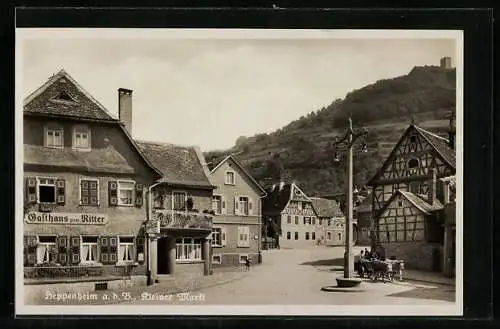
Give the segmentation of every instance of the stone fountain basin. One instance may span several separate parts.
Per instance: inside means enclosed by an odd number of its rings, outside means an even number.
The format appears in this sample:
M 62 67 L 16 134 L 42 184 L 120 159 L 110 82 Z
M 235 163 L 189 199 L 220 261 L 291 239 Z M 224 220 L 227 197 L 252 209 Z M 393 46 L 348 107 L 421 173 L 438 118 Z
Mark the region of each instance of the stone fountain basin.
M 362 280 L 358 278 L 336 278 L 338 288 L 352 288 L 357 287 L 361 284 Z

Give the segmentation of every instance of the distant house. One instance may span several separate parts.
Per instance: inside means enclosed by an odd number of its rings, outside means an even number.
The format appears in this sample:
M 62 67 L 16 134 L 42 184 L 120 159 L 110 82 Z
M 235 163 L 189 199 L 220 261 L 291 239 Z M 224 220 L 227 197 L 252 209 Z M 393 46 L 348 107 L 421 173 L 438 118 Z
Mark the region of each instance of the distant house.
M 316 197 L 310 197 L 315 211 L 318 217 L 317 240 L 318 245 L 332 246 L 345 245 L 345 216 L 340 210 L 340 206 L 337 201 Z
M 369 245 L 371 242 L 371 227 L 372 209 L 372 205 L 371 194 L 368 194 L 368 196 L 362 200 L 360 204 L 355 207 L 354 212 L 354 216 L 357 226 L 357 245 Z
M 317 235 L 319 225 L 319 221 L 313 208 L 312 201 L 295 183 L 286 183 L 282 182 L 279 184 L 275 184 L 267 190 L 267 194 L 263 201 L 263 220 L 274 222 L 281 230 L 281 237 L 278 245 L 283 248 L 299 248 L 308 247 L 316 245 Z
M 444 270 L 445 264 L 449 262 L 449 251 L 454 249 L 454 237 L 453 225 L 445 225 L 445 206 L 454 203 L 449 194 L 451 177 L 455 175 L 454 133 L 450 130 L 450 139 L 438 136 L 411 123 L 403 134 L 382 166 L 368 184 L 373 188 L 372 197 L 373 224 L 375 229 L 373 237 L 374 243 L 382 247 L 387 257 L 394 256 L 403 259 L 409 267 L 437 271 Z
M 243 264 L 249 256 L 256 264 L 261 244 L 261 198 L 265 196 L 265 191 L 239 162 L 233 156 L 229 155 L 218 163 L 213 163 L 210 174 L 211 183 L 217 187 L 212 199 L 212 209 L 215 215 L 212 233 L 212 246 L 213 250 L 212 261 L 214 267 Z

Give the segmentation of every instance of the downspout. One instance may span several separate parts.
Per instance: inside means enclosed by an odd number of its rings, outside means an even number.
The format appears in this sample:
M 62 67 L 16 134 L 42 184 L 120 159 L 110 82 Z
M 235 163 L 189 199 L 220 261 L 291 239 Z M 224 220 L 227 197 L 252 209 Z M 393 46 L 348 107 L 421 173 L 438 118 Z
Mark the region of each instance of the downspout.
M 151 271 L 151 239 L 150 234 L 146 231 L 147 237 L 147 254 L 146 252 L 147 258 L 147 285 L 151 285 L 153 284 L 152 280 Z M 151 195 L 152 193 L 152 188 L 153 188 L 162 183 L 163 182 L 158 182 L 148 187 L 148 209 L 147 222 L 150 222 L 153 218 L 152 208 L 153 204 Z

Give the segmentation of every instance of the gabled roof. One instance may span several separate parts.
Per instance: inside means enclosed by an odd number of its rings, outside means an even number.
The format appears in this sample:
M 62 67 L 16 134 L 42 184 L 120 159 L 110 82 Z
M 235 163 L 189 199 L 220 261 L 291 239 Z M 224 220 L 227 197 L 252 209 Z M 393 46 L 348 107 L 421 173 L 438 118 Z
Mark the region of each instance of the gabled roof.
M 25 115 L 38 115 L 62 117 L 75 119 L 105 121 L 117 121 L 119 120 L 108 112 L 105 107 L 101 104 L 84 89 L 64 70 L 60 70 L 57 74 L 54 75 L 46 82 L 27 97 L 25 99 L 23 105 Z
M 416 130 L 420 132 L 421 134 L 434 148 L 443 158 L 448 164 L 454 168 L 456 168 L 456 154 L 454 149 L 449 146 L 449 141 L 442 137 L 432 133 L 417 126 L 415 126 Z
M 379 213 L 383 213 L 386 209 L 393 201 L 399 194 L 414 206 L 428 216 L 431 212 L 444 209 L 444 205 L 440 201 L 436 199 L 433 205 L 429 203 L 421 197 L 418 196 L 410 192 L 403 191 L 397 190 L 391 197 L 384 208 Z
M 196 147 L 192 146 L 183 146 L 165 143 L 142 141 L 136 141 L 138 146 L 153 165 L 159 169 L 163 176 L 162 181 L 170 185 L 207 189 L 212 189 L 216 188 L 210 182 L 204 169 L 204 164 L 200 160 Z
M 366 185 L 369 186 L 373 186 L 374 183 L 389 163 L 389 161 L 394 155 L 397 149 L 403 141 L 411 131 L 415 131 L 427 141 L 431 146 L 442 158 L 451 168 L 456 168 L 455 151 L 450 147 L 447 139 L 443 138 L 413 124 L 411 124 L 405 131 L 400 138 L 393 148 L 390 154 L 376 173 L 370 180 Z
M 243 174 L 247 176 L 261 194 L 263 197 L 266 193 L 265 189 L 253 178 L 253 177 L 245 168 L 234 156 L 230 155 L 228 155 L 214 167 L 212 168 L 210 172 L 211 174 L 215 172 L 222 164 L 230 160 L 232 160 L 243 173 Z
M 371 212 L 372 210 L 372 196 L 370 192 L 357 207 L 356 205 L 356 210 L 355 208 L 356 213 L 360 213 Z
M 314 209 L 318 217 L 326 218 L 343 217 L 344 216 L 340 209 L 340 205 L 335 200 L 331 200 L 323 198 L 315 197 L 310 197 Z

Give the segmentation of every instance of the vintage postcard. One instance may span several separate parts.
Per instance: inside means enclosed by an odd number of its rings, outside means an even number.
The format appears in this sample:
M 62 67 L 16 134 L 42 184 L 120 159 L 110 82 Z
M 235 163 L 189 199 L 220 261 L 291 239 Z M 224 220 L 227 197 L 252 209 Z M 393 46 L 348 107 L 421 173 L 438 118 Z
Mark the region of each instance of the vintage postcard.
M 462 240 L 463 148 L 463 40 L 462 31 L 399 30 L 85 29 L 16 29 L 16 314 L 29 314 L 338 315 L 461 315 L 463 311 Z

